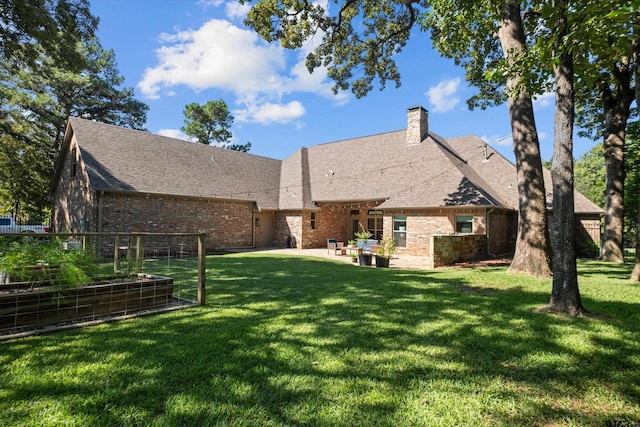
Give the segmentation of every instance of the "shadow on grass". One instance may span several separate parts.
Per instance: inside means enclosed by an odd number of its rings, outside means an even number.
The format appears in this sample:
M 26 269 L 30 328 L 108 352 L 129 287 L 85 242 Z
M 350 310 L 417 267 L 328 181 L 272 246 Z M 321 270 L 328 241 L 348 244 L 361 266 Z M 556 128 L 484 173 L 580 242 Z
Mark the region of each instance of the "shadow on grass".
M 360 268 L 347 264 L 310 258 L 248 255 L 215 257 L 208 265 L 208 306 L 99 327 L 3 344 L 0 360 L 0 380 L 12 383 L 3 388 L 0 420 L 27 425 L 41 407 L 70 416 L 75 422 L 97 425 L 148 424 L 171 425 L 422 425 L 435 423 L 519 425 L 572 423 L 601 425 L 610 420 L 639 416 L 640 353 L 638 323 L 615 318 L 613 323 L 595 319 L 573 319 L 533 313 L 533 308 L 548 302 L 547 283 L 533 280 L 504 287 L 495 278 L 510 281 L 498 267 L 472 271 L 431 272 Z M 612 313 L 624 312 L 629 307 L 615 307 L 623 302 L 608 301 Z M 16 365 L 33 374 L 14 377 Z M 6 404 L 20 401 L 30 402 L 26 407 Z

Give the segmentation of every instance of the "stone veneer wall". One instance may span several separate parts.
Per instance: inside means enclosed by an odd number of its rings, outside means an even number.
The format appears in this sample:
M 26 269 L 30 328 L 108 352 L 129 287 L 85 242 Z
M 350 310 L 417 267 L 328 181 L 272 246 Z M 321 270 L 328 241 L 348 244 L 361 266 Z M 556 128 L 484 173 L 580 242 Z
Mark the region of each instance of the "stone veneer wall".
M 393 216 L 402 215 L 407 215 L 407 247 L 397 247 L 397 254 L 403 254 L 431 256 L 431 237 L 435 234 L 451 234 L 455 233 L 455 220 L 457 215 L 472 215 L 474 218 L 474 233 L 481 234 L 486 233 L 485 208 L 458 208 L 454 209 L 446 208 L 433 208 L 429 209 L 422 209 L 384 210 L 384 227 L 383 234 L 386 236 L 393 236 Z
M 274 220 L 274 242 L 276 246 L 287 247 L 294 247 L 301 248 L 302 240 L 302 211 L 279 211 L 275 213 Z
M 515 248 L 515 243 L 517 232 L 517 215 L 514 211 L 500 210 L 496 210 L 489 213 L 488 238 L 488 255 L 497 255 L 495 256 L 514 253 Z
M 596 257 L 600 255 L 601 235 L 601 219 L 599 214 L 584 214 L 582 215 L 576 214 L 576 255 L 582 257 Z
M 460 235 L 432 235 L 430 241 L 433 255 L 429 258 L 430 268 L 435 268 L 452 264 L 456 262 L 477 258 L 482 258 L 486 257 L 487 241 L 486 235 L 482 234 L 462 234 Z
M 70 148 L 68 153 L 56 191 L 53 195 L 52 228 L 52 232 L 71 232 L 76 233 L 86 231 L 95 231 L 89 227 L 95 220 L 93 217 L 94 211 L 93 207 L 95 194 L 89 190 L 89 182 L 87 173 L 82 167 L 75 149 L 77 144 L 74 136 L 71 142 Z M 75 165 L 75 176 L 73 176 L 74 166 Z

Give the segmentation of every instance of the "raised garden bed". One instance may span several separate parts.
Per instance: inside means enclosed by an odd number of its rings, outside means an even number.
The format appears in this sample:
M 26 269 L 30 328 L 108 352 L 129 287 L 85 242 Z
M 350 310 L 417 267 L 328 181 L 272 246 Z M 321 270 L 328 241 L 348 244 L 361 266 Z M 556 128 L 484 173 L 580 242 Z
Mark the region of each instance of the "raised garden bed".
M 39 328 L 66 323 L 76 323 L 90 321 L 109 316 L 118 316 L 131 314 L 140 311 L 168 306 L 173 303 L 173 279 L 168 277 L 145 275 L 141 274 L 132 277 L 113 279 L 85 284 L 70 288 L 60 288 L 45 282 L 35 284 L 31 282 L 23 283 L 9 283 L 0 285 L 0 334 L 14 333 L 27 329 Z

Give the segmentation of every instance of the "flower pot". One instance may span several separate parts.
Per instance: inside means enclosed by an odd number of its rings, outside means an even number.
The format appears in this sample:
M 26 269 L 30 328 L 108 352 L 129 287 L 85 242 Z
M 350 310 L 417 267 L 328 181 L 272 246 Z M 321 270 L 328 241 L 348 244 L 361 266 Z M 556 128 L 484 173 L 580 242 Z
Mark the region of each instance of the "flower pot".
M 359 265 L 362 266 L 371 266 L 372 264 L 372 254 L 364 253 L 360 253 L 359 256 Z
M 376 261 L 375 263 L 377 268 L 388 268 L 390 259 L 386 257 L 384 257 L 376 256 Z

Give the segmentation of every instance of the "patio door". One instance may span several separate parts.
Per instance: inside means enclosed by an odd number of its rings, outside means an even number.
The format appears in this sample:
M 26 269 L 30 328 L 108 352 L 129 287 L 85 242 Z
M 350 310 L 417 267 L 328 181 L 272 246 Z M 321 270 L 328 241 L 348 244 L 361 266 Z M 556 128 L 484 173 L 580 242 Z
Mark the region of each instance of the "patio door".
M 274 218 L 273 212 L 262 212 L 255 214 L 254 225 L 254 229 L 255 247 L 270 247 L 274 246 L 273 237 L 273 228 Z
M 355 235 L 359 230 L 359 220 L 357 216 L 352 216 L 351 218 L 351 222 L 350 233 L 347 240 L 355 240 Z

